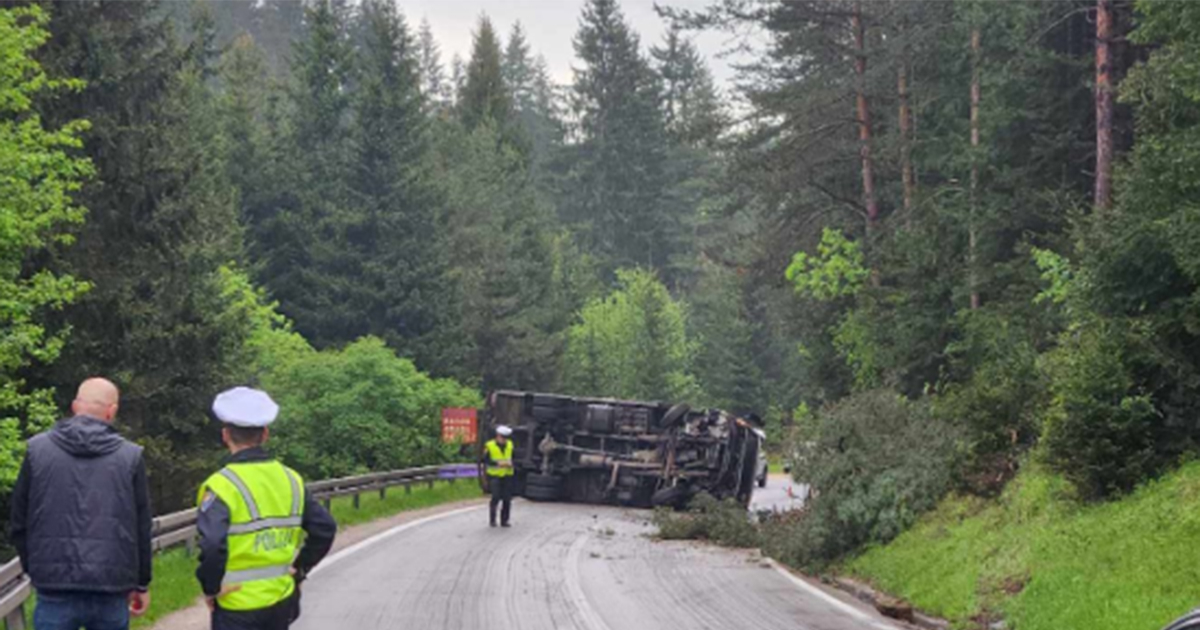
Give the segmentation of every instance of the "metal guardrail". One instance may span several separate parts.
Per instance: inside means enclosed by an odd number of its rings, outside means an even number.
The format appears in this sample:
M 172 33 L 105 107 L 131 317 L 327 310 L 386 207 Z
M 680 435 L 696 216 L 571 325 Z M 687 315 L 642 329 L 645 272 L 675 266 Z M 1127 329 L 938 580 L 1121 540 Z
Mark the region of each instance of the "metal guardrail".
M 433 466 L 375 473 L 309 483 L 305 488 L 328 507 L 333 498 L 352 495 L 354 508 L 358 509 L 361 494 L 377 491 L 381 499 L 385 498 L 389 488 L 404 487 L 406 493 L 410 493 L 413 485 L 427 484 L 431 489 L 437 481 L 455 482 L 458 478 L 473 478 L 477 476 L 476 464 L 458 464 L 454 465 Z M 23 571 L 18 557 L 0 567 L 0 615 L 8 630 L 26 630 L 24 604 L 33 591 L 30 580 Z M 194 508 L 157 517 L 152 522 L 152 548 L 154 552 L 180 545 L 186 545 L 190 553 L 195 543 L 197 510 Z

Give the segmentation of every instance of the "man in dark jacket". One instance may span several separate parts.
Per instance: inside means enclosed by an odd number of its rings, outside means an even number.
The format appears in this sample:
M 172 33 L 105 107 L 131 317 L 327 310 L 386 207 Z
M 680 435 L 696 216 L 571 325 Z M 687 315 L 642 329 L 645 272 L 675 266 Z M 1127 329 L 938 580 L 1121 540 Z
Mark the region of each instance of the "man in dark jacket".
M 152 516 L 142 448 L 122 438 L 112 424 L 118 408 L 119 392 L 113 383 L 96 377 L 81 384 L 72 406 L 73 416 L 31 439 L 13 491 L 11 515 L 11 535 L 24 568 L 38 592 L 34 621 L 35 630 L 127 630 L 130 614 L 141 616 L 150 604 Z

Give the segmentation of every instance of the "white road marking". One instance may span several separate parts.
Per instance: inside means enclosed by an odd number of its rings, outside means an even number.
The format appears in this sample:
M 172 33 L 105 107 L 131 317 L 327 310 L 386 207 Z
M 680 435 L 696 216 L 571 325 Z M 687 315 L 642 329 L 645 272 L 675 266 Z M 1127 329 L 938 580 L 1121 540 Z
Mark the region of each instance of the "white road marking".
M 580 557 L 589 535 L 583 534 L 570 547 L 566 560 L 564 581 L 568 596 L 577 610 L 586 630 L 611 630 L 588 601 L 581 586 L 579 568 Z M 426 517 L 388 529 L 326 557 L 309 575 L 315 575 L 323 569 L 333 565 L 361 551 L 406 531 L 434 522 L 481 509 L 485 506 L 471 506 Z M 766 559 L 771 567 L 795 586 L 859 620 L 868 622 L 881 630 L 897 630 L 894 626 L 872 619 L 870 615 L 834 597 L 794 575 L 773 559 Z
M 860 620 L 869 622 L 874 626 L 883 630 L 897 630 L 894 626 L 872 619 L 871 616 L 859 609 L 836 598 L 822 590 L 797 577 L 773 559 L 766 559 L 771 567 L 786 578 L 794 585 L 808 593 L 817 597 L 844 612 Z
M 569 597 L 579 614 L 585 627 L 589 630 L 610 630 L 609 627 L 591 606 L 583 592 L 580 581 L 579 568 L 579 558 L 588 539 L 588 534 L 582 534 L 571 546 L 566 559 L 565 574 L 565 586 Z
M 426 517 L 388 529 L 328 556 L 316 567 L 310 572 L 309 576 L 315 575 L 322 570 L 360 551 L 408 530 L 436 521 L 476 510 L 481 510 L 485 506 L 472 506 Z

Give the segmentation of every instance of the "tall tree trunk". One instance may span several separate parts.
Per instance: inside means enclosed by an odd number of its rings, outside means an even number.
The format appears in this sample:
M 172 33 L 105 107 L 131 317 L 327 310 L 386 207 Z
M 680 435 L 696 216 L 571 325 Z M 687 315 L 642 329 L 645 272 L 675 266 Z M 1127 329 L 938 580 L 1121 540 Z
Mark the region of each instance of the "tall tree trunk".
M 1113 146 L 1113 91 L 1111 71 L 1111 49 L 1113 10 L 1113 0 L 1097 0 L 1096 29 L 1096 75 L 1095 98 L 1096 122 L 1096 162 L 1094 204 L 1097 210 L 1107 209 L 1111 201 Z
M 978 285 L 977 245 L 978 239 L 978 193 L 980 174 L 979 164 L 981 87 L 980 80 L 981 32 L 979 26 L 974 26 L 971 33 L 972 76 L 970 90 L 970 140 L 971 152 L 970 165 L 970 190 L 968 272 L 968 278 L 970 290 L 970 308 L 975 311 L 981 306 Z
M 911 60 L 911 51 L 908 40 L 909 32 L 906 18 L 902 17 L 901 22 L 902 57 L 898 66 L 897 90 L 899 106 L 900 151 L 903 190 L 903 206 L 906 224 L 911 227 L 916 187 L 916 180 L 912 160 L 912 117 L 909 98 L 909 76 Z
M 867 216 L 868 233 L 873 232 L 878 220 L 879 210 L 875 194 L 871 145 L 872 134 L 870 116 L 866 91 L 866 68 L 867 62 L 865 46 L 865 29 L 862 11 L 862 1 L 858 0 L 855 4 L 852 19 L 855 47 L 856 101 L 857 116 L 859 125 L 860 151 L 862 166 L 862 183 L 863 201 Z

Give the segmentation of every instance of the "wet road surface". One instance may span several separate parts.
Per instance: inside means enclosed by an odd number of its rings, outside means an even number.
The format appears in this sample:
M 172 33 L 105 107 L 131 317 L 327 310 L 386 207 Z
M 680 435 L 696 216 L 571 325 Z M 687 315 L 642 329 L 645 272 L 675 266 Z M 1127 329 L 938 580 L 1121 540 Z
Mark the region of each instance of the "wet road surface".
M 404 525 L 331 556 L 304 586 L 302 619 L 293 626 L 295 630 L 420 628 L 424 630 L 642 630 L 687 628 L 691 630 L 879 630 L 898 627 L 857 602 L 789 574 L 753 552 L 729 550 L 694 543 L 652 541 L 648 512 L 585 505 L 532 503 L 519 500 L 514 504 L 513 529 L 488 528 L 486 508 L 478 506 L 449 512 Z M 775 495 L 763 493 L 764 502 Z

